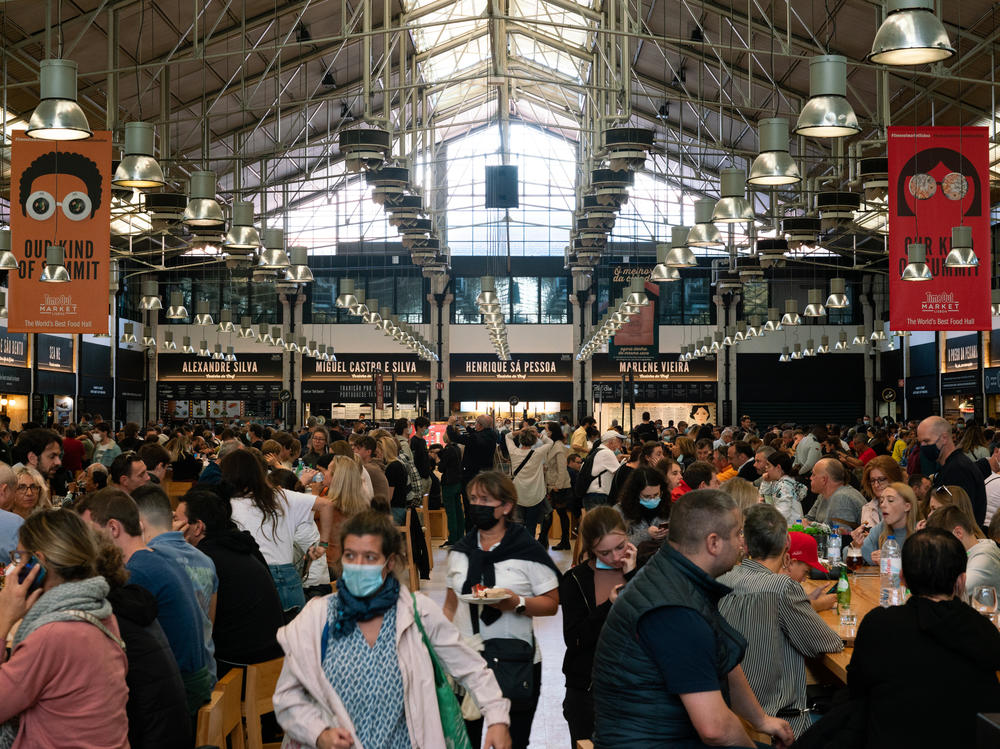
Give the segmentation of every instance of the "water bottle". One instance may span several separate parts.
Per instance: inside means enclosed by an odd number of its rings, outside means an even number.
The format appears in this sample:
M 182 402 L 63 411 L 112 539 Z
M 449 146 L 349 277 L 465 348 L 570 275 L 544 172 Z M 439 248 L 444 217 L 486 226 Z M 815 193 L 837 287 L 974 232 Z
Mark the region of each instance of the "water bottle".
M 304 464 L 301 458 L 297 460 L 297 461 L 294 467 L 294 471 L 296 476 L 300 476 L 304 469 Z
M 828 565 L 832 568 L 841 563 L 842 553 L 842 540 L 839 531 L 839 526 L 835 524 L 832 528 L 832 532 L 829 538 L 827 548 L 827 553 Z
M 899 605 L 901 601 L 901 550 L 893 535 L 889 535 L 881 548 L 880 563 L 880 589 L 879 604 L 884 607 Z

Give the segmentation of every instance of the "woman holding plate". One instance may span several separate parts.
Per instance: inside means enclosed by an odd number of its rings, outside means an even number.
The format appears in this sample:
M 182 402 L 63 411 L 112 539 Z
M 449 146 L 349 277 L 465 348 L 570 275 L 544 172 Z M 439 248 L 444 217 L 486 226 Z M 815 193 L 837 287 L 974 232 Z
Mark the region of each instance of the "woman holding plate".
M 546 552 L 524 527 L 511 521 L 517 502 L 517 494 L 511 479 L 498 471 L 478 473 L 468 484 L 469 518 L 474 530 L 453 546 L 449 555 L 448 588 L 444 612 L 472 644 L 481 649 L 488 665 L 493 669 L 504 695 L 511 701 L 510 731 L 513 749 L 526 749 L 540 692 L 541 674 L 541 654 L 534 636 L 532 618 L 557 614 L 559 572 Z M 480 719 L 466 720 L 473 745 L 478 747 L 483 723 Z

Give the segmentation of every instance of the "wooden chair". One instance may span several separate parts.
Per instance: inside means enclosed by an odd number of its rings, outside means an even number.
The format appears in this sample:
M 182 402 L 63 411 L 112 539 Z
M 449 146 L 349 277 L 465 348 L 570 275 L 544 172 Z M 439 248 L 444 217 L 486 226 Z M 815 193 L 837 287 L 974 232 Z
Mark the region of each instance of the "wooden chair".
M 228 746 L 227 739 L 232 739 L 232 749 L 245 749 L 245 744 L 240 702 L 243 679 L 243 672 L 239 669 L 233 669 L 218 682 L 212 693 L 210 701 L 199 709 L 197 720 L 196 745 L 214 745 L 224 749 Z
M 576 743 L 576 749 L 593 749 L 593 743 L 589 740 L 578 740 Z
M 247 666 L 246 671 L 246 686 L 245 695 L 242 705 L 242 714 L 245 719 L 248 749 L 280 749 L 281 742 L 264 744 L 262 736 L 261 716 L 274 711 L 272 698 L 283 666 L 283 657 L 272 660 Z
M 405 549 L 407 558 L 407 569 L 409 586 L 411 591 L 415 591 L 419 590 L 419 577 L 412 556 L 412 550 L 410 540 L 410 513 L 407 511 L 404 524 L 397 527 L 403 537 L 403 548 Z
M 429 504 L 428 495 L 425 495 L 423 512 L 424 518 L 424 525 L 428 540 L 428 548 L 430 551 L 430 538 L 447 539 L 448 533 L 447 514 L 443 508 L 435 510 L 429 509 Z M 431 554 L 432 562 L 433 565 L 433 554 Z

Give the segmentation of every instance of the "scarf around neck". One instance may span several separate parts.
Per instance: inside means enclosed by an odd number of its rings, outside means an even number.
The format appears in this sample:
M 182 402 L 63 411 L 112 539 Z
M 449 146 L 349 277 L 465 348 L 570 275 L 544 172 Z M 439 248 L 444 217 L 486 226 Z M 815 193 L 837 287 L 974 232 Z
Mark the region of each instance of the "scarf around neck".
M 495 563 L 514 559 L 542 564 L 553 570 L 558 578 L 560 574 L 558 569 L 543 547 L 531 536 L 523 525 L 516 523 L 510 523 L 500 543 L 493 550 L 482 550 L 479 545 L 478 531 L 474 530 L 452 547 L 451 551 L 465 554 L 469 561 L 467 575 L 461 590 L 462 594 L 470 594 L 474 585 L 480 584 L 494 588 L 496 584 Z M 478 617 L 486 624 L 491 624 L 500 618 L 501 612 L 491 606 L 482 606 Z
M 48 623 L 68 621 L 80 621 L 81 617 L 73 612 L 84 612 L 100 620 L 110 617 L 113 609 L 107 599 L 109 585 L 102 576 L 95 576 L 84 580 L 67 582 L 57 585 L 43 594 L 25 615 L 13 639 L 12 649 L 16 649 L 26 637 L 40 627 Z
M 400 589 L 400 584 L 393 574 L 389 574 L 379 589 L 370 596 L 361 599 L 352 594 L 344 584 L 339 584 L 336 598 L 331 597 L 329 614 L 326 627 L 334 640 L 349 635 L 354 629 L 358 621 L 368 621 L 383 614 L 397 603 Z M 328 639 L 324 636 L 324 642 Z

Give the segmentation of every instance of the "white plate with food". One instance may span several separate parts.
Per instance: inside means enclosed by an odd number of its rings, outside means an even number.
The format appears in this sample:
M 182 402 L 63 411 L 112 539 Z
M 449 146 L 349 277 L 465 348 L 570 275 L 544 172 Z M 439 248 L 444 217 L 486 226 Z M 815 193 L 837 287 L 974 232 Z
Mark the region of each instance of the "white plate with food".
M 508 599 L 511 596 L 505 593 L 499 594 L 494 594 L 492 589 L 486 589 L 477 593 L 461 594 L 457 596 L 460 601 L 475 605 L 491 605 Z

